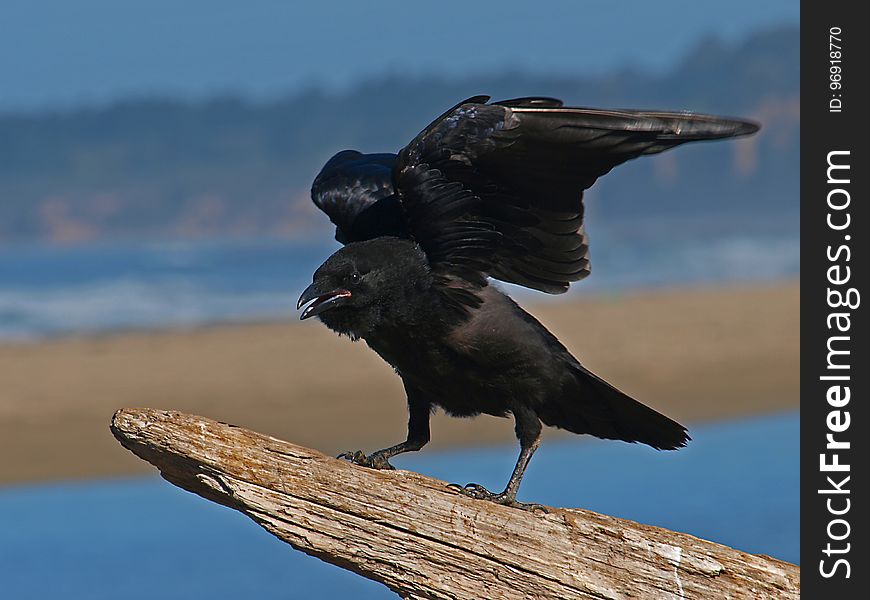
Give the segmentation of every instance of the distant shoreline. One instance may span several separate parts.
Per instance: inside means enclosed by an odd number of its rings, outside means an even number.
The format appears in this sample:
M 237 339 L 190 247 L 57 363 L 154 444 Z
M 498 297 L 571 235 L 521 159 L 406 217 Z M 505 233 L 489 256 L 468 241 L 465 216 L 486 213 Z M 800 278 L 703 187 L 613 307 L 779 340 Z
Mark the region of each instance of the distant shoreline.
M 0 463 L 0 485 L 74 478 L 126 475 L 149 472 L 149 467 L 121 448 L 110 436 L 107 425 L 114 410 L 124 406 L 150 406 L 191 412 L 254 429 L 331 453 L 357 448 L 374 449 L 399 441 L 405 433 L 406 408 L 399 378 L 362 344 L 340 340 L 317 323 L 287 321 L 205 325 L 187 329 L 113 332 L 92 336 L 67 336 L 40 341 L 0 343 L 0 370 L 4 381 L 0 396 L 0 451 L 8 458 Z M 795 409 L 799 406 L 799 283 L 787 282 L 670 288 L 594 296 L 528 306 L 586 366 L 645 403 L 683 422 L 694 423 Z M 466 420 L 435 415 L 432 448 L 514 442 L 511 421 L 488 417 Z M 340 365 L 340 373 L 326 363 Z

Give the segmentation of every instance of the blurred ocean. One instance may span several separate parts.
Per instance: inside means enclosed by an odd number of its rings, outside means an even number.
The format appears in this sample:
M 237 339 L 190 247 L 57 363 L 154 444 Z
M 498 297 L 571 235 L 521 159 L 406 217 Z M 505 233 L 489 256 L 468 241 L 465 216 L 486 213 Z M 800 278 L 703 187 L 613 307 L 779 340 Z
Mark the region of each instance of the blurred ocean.
M 386 588 L 289 548 L 240 514 L 180 490 L 156 477 L 89 483 L 52 484 L 0 489 L 0 597 L 20 600 L 53 598 L 101 600 L 123 597 L 127 600 L 206 598 L 354 598 L 362 600 L 396 598 Z M 612 442 L 570 440 L 545 442 L 531 463 L 519 499 L 558 506 L 576 506 L 684 532 L 754 553 L 761 553 L 792 562 L 799 561 L 799 414 L 789 413 L 691 428 L 694 441 L 678 453 L 658 452 L 646 447 Z M 511 470 L 517 451 L 513 446 L 437 453 L 427 452 L 395 458 L 395 465 L 458 483 L 474 481 L 500 490 Z
M 295 318 L 295 302 L 317 266 L 338 247 L 334 242 L 303 243 L 272 239 L 95 244 L 68 246 L 13 244 L 0 247 L 0 340 L 24 340 L 64 334 L 100 332 L 110 330 L 199 325 L 216 322 Z M 794 233 L 703 236 L 676 236 L 667 231 L 641 236 L 617 233 L 600 226 L 594 232 L 592 254 L 593 275 L 570 291 L 571 295 L 675 284 L 762 280 L 799 275 L 799 240 Z M 546 295 L 516 290 L 523 299 L 546 300 Z

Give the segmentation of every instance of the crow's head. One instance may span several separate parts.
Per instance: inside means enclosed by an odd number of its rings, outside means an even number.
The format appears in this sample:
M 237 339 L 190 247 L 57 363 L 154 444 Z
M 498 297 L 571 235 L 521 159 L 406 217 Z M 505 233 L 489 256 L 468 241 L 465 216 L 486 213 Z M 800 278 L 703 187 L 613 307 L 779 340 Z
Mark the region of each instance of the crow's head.
M 425 255 L 414 242 L 390 237 L 382 237 L 373 240 L 348 244 L 329 257 L 314 273 L 313 283 L 301 294 L 296 309 L 308 304 L 300 318 L 305 319 L 316 316 L 332 330 L 355 339 L 365 336 L 387 322 L 394 322 L 409 310 L 415 297 L 424 293 L 433 282 Z

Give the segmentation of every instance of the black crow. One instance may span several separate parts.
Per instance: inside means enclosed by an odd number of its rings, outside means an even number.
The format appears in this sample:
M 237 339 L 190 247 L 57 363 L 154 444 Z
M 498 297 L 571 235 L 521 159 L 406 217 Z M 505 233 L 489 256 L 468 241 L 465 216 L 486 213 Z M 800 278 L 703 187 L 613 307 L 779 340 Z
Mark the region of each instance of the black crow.
M 737 137 L 754 133 L 759 127 L 748 121 L 687 113 L 571 108 L 552 98 L 524 98 L 488 104 L 488 96 L 468 98 L 440 116 L 396 155 L 341 151 L 328 161 L 313 183 L 312 198 L 336 226 L 336 239 L 346 245 L 326 260 L 298 301 L 302 320 L 316 315 L 329 328 L 354 340 L 362 339 L 402 377 L 410 410 L 407 440 L 367 456 L 360 451 L 341 455 L 358 464 L 379 469 L 392 468 L 388 460 L 397 454 L 421 449 L 430 439 L 429 414 L 438 406 L 453 416 L 513 415 L 521 452 L 505 490 L 495 494 L 474 483 L 458 489 L 471 496 L 520 507 L 515 497 L 527 464 L 538 445 L 543 424 L 602 438 L 644 443 L 657 449 L 677 449 L 689 441 L 685 427 L 635 400 L 583 367 L 544 326 L 489 282 L 491 278 L 550 293 L 560 293 L 590 272 L 587 236 L 584 229 L 582 195 L 599 177 L 623 162 L 642 155 L 658 153 L 687 142 Z

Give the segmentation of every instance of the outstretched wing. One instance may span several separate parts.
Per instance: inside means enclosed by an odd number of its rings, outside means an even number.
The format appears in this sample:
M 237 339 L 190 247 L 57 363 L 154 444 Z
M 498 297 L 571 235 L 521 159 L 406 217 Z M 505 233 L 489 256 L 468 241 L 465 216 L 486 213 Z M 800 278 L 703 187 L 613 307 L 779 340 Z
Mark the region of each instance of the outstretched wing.
M 336 227 L 336 240 L 344 244 L 369 239 L 383 235 L 400 235 L 404 231 L 398 199 L 394 194 L 392 175 L 396 154 L 364 154 L 350 149 L 336 154 L 327 162 L 313 182 L 311 193 L 314 203 L 327 214 Z
M 313 183 L 311 191 L 312 200 L 330 219 L 336 227 L 335 239 L 343 244 L 386 236 L 408 237 L 400 204 L 394 193 L 392 174 L 397 155 L 388 153 L 365 154 L 352 150 L 344 150 L 334 155 L 323 167 Z M 562 107 L 561 100 L 547 97 L 523 97 L 499 102 L 505 106 L 530 107 Z M 465 101 L 487 103 L 488 97 L 478 96 Z M 433 122 L 433 127 L 457 107 L 453 107 Z
M 687 142 L 728 138 L 754 133 L 759 127 L 748 121 L 688 113 L 610 110 L 564 107 L 556 99 L 528 98 L 485 105 L 487 97 L 475 97 L 457 105 L 431 124 L 397 155 L 393 177 L 410 235 L 423 247 L 435 271 L 457 275 L 477 286 L 488 276 L 550 293 L 560 293 L 589 273 L 588 243 L 583 226 L 582 192 L 615 166 L 642 155 L 657 153 Z

